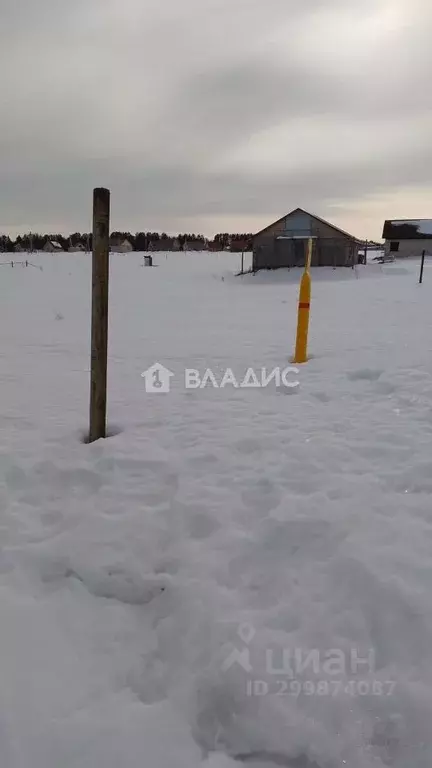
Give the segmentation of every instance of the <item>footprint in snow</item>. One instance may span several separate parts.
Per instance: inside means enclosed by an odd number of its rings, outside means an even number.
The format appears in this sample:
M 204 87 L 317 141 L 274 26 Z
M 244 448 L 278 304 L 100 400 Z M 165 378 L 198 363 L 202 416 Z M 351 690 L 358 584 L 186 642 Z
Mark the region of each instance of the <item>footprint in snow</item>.
M 382 369 L 373 369 L 366 368 L 354 370 L 347 374 L 347 378 L 351 381 L 369 381 L 374 382 L 378 381 L 384 372 Z
M 115 600 L 128 605 L 144 605 L 149 603 L 155 598 L 167 590 L 168 581 L 163 575 L 142 577 L 138 574 L 128 572 L 121 568 L 111 567 L 92 572 L 73 572 L 77 579 L 83 583 L 89 592 L 95 596 Z
M 323 403 L 327 403 L 331 402 L 331 398 L 327 393 L 323 392 L 316 392 L 312 393 L 312 395 L 315 399 Z
M 314 761 L 312 761 L 305 755 L 301 755 L 295 758 L 291 758 L 281 753 L 276 753 L 263 751 L 261 752 L 247 753 L 235 756 L 235 760 L 246 765 L 250 765 L 256 768 L 324 768 Z
M 194 515 L 190 521 L 189 526 L 189 533 L 191 537 L 196 540 L 204 540 L 208 538 L 221 527 L 218 521 L 205 513 L 200 512 Z
M 234 446 L 239 453 L 246 455 L 250 455 L 260 453 L 262 449 L 261 445 L 259 441 L 251 438 L 247 439 L 243 439 L 236 442 Z
M 121 565 L 108 566 L 97 568 L 82 566 L 75 567 L 67 557 L 55 559 L 43 557 L 39 564 L 39 570 L 42 581 L 46 583 L 52 583 L 67 579 L 74 579 L 82 584 L 90 593 L 96 597 L 115 600 L 128 605 L 145 605 L 166 591 L 171 583 L 168 574 L 141 574 L 131 569 L 125 568 Z

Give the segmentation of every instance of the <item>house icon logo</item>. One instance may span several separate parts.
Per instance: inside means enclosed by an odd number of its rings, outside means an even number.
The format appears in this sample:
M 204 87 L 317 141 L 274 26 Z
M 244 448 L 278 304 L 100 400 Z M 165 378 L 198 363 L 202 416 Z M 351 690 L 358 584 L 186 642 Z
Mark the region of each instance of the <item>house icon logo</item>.
M 169 393 L 170 389 L 170 380 L 174 373 L 159 363 L 155 363 L 140 375 L 145 379 L 145 388 L 147 393 Z

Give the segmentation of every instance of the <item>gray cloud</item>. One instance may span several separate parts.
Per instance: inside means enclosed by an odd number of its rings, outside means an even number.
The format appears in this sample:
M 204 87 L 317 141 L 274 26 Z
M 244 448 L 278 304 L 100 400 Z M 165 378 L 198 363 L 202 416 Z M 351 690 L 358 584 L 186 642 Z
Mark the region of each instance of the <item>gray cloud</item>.
M 429 38 L 432 27 L 432 11 L 427 0 L 369 0 L 360 6 L 356 0 L 266 0 L 175 0 L 75 0 L 74 4 L 63 0 L 0 0 L 0 89 L 6 102 L 0 135 L 0 228 L 88 228 L 91 187 L 104 183 L 112 187 L 116 226 L 134 229 L 158 226 L 170 231 L 183 221 L 224 220 L 238 216 L 240 226 L 249 217 L 276 216 L 299 203 L 324 213 L 333 202 L 365 200 L 372 192 L 429 186 L 431 97 L 428 80 L 432 62 Z M 267 151 L 277 158 L 267 165 Z

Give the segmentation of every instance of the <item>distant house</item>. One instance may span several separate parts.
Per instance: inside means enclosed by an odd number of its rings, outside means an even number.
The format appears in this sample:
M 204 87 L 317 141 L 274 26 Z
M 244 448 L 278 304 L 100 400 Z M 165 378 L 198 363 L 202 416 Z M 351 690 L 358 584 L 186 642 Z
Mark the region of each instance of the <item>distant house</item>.
M 76 245 L 72 245 L 68 248 L 68 252 L 85 252 L 86 249 L 82 243 L 77 243 Z
M 396 257 L 420 257 L 424 249 L 428 254 L 432 254 L 432 220 L 426 219 L 419 219 L 417 220 L 386 220 L 384 225 L 383 234 L 385 241 L 385 255 Z
M 251 245 L 250 241 L 244 238 L 232 238 L 230 242 L 229 248 L 231 252 L 246 252 L 251 250 Z
M 203 251 L 208 249 L 206 241 L 196 239 L 194 240 L 186 240 L 183 247 L 183 251 Z
M 219 252 L 223 250 L 221 243 L 218 241 L 213 240 L 208 243 L 208 250 L 212 252 Z
M 175 247 L 175 239 L 171 237 L 166 237 L 153 240 L 149 243 L 149 250 L 156 252 L 165 252 L 177 250 L 179 249 Z
M 59 242 L 55 240 L 47 240 L 43 248 L 43 251 L 52 253 L 55 252 L 62 252 L 63 248 Z
M 304 266 L 307 252 L 308 240 L 313 239 L 313 246 L 311 266 L 330 266 L 335 267 L 352 266 L 358 262 L 358 252 L 361 244 L 358 239 L 315 215 L 309 213 L 298 207 L 290 213 L 279 219 L 256 234 L 253 239 L 253 270 L 267 269 L 288 268 L 296 266 Z
M 110 238 L 110 251 L 117 253 L 126 253 L 131 252 L 134 250 L 132 245 L 128 239 L 118 238 Z

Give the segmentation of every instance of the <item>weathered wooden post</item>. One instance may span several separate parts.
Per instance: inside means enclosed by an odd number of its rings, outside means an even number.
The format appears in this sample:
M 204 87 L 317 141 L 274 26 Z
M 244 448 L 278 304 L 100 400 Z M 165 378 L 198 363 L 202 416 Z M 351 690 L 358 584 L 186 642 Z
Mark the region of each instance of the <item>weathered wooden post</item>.
M 90 420 L 89 439 L 90 443 L 106 437 L 107 383 L 108 318 L 109 272 L 110 195 L 109 190 L 104 188 L 95 188 L 93 195 L 92 288 L 91 354 Z

